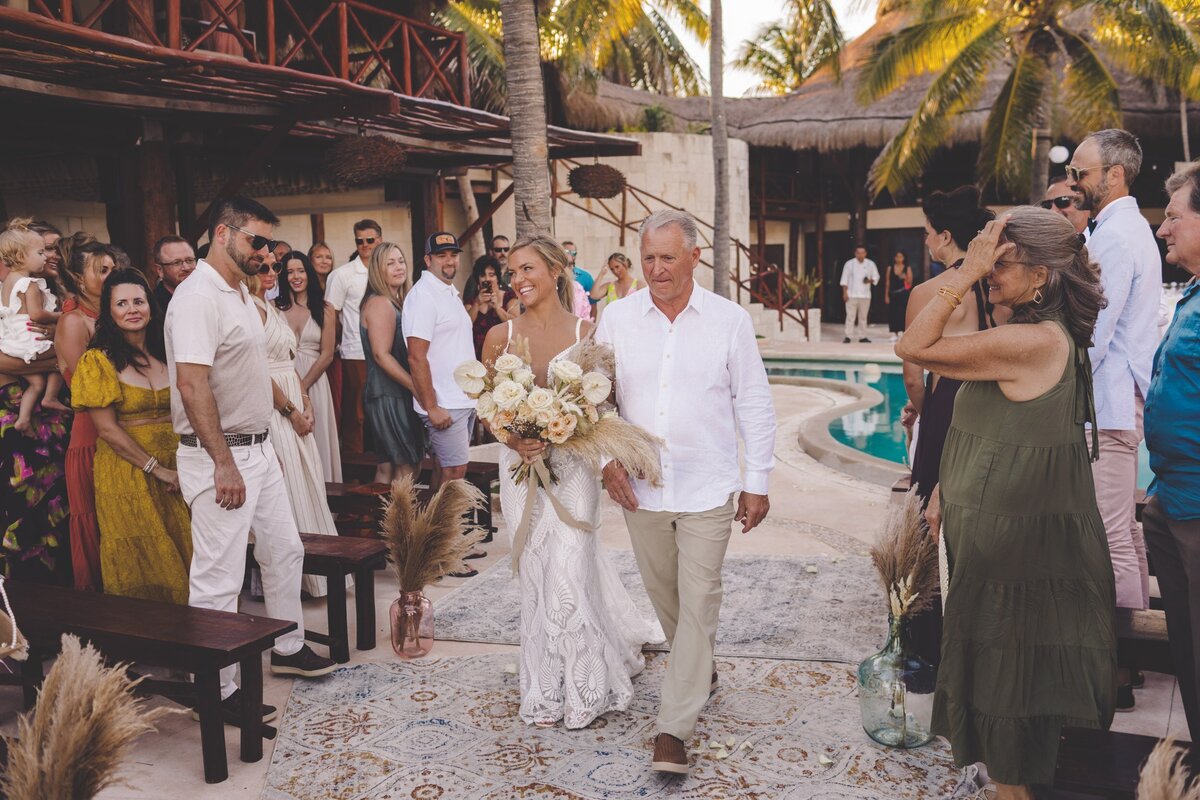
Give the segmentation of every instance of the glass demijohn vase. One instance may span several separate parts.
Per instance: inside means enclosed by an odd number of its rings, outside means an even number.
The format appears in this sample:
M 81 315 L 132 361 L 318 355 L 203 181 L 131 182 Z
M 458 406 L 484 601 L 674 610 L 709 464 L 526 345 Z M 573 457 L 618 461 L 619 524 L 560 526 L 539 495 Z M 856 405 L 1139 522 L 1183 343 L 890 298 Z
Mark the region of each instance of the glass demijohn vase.
M 393 649 L 398 656 L 405 659 L 413 659 L 425 656 L 432 648 L 434 641 L 434 617 L 431 601 L 420 591 L 402 592 L 401 596 L 394 601 L 390 608 L 390 622 Z
M 932 739 L 931 727 L 936 669 L 907 647 L 904 619 L 889 616 L 889 639 L 881 651 L 860 663 L 858 670 L 858 685 L 862 722 L 865 731 L 874 741 L 890 747 L 913 748 L 922 746 Z

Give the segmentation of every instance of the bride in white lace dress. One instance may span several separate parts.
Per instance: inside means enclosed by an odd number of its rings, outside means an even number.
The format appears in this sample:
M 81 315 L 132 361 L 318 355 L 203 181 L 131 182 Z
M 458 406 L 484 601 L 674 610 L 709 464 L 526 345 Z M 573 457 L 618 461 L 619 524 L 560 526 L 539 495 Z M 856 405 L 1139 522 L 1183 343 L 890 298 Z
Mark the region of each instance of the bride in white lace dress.
M 592 533 L 562 523 L 540 487 L 519 566 L 521 602 L 520 629 L 520 716 L 528 723 L 550 728 L 560 721 L 568 728 L 582 728 L 607 711 L 626 710 L 633 697 L 632 677 L 643 668 L 642 644 L 664 640 L 661 627 L 641 617 L 599 541 L 599 476 L 589 465 L 538 440 L 511 438 L 501 452 L 501 497 L 510 530 L 515 529 L 527 498 L 527 484 L 514 484 L 510 470 L 524 459 L 545 455 L 558 481 L 551 490 L 571 516 L 598 529 Z M 537 383 L 545 386 L 551 364 L 591 331 L 591 324 L 572 316 L 573 280 L 565 252 L 547 236 L 517 241 L 509 254 L 511 285 L 526 310 L 516 320 L 491 328 L 484 342 L 484 360 L 489 366 L 518 342 L 526 343 Z

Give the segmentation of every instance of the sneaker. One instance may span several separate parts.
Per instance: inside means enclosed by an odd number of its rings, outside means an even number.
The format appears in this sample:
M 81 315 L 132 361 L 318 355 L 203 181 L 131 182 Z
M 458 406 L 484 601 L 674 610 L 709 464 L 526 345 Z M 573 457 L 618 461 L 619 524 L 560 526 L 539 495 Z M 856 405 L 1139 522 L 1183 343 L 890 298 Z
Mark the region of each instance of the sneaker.
M 220 706 L 221 717 L 225 724 L 240 728 L 242 705 L 240 689 L 236 689 L 233 694 L 221 701 Z M 263 704 L 261 707 L 262 711 L 262 719 L 264 723 L 274 720 L 278 714 L 275 706 Z M 199 721 L 200 716 L 198 710 L 193 709 L 191 715 L 194 720 Z
M 870 343 L 871 341 L 868 337 L 864 337 L 857 340 L 861 343 Z
M 846 337 L 843 339 L 843 343 L 851 343 L 851 341 L 852 341 L 850 337 Z
M 677 775 L 687 775 L 689 768 L 685 745 L 680 739 L 669 734 L 659 733 L 655 740 L 654 753 L 652 759 L 652 770 Z
M 890 335 L 889 342 L 894 343 L 898 341 L 898 336 L 894 333 Z
M 291 674 L 309 678 L 324 676 L 337 669 L 338 664 L 332 660 L 318 655 L 307 645 L 303 645 L 295 654 L 284 656 L 272 651 L 270 659 L 272 674 Z
M 957 785 L 949 796 L 949 800 L 968 800 L 976 797 L 981 790 L 987 785 L 980 774 L 977 765 L 971 764 L 963 768 L 962 775 Z
M 1131 680 L 1131 684 L 1134 689 L 1142 689 L 1145 685 L 1145 676 L 1142 670 L 1136 670 L 1132 672 Z
M 1135 708 L 1135 701 L 1132 684 L 1121 684 L 1117 689 L 1115 710 L 1119 712 L 1132 712 Z

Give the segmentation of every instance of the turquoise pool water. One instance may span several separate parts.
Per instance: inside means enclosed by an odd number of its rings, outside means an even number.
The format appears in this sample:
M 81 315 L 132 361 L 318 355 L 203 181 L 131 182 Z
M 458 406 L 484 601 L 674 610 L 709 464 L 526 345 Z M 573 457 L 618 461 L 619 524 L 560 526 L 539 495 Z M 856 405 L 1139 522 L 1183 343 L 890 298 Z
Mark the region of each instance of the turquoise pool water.
M 765 365 L 770 375 L 822 378 L 868 385 L 883 394 L 883 402 L 871 408 L 857 411 L 833 421 L 830 426 L 830 433 L 837 441 L 859 451 L 898 464 L 909 465 L 906 434 L 900 420 L 902 410 L 907 401 L 900 364 L 891 363 L 804 361 L 767 361 Z M 1148 462 L 1148 454 L 1143 442 L 1139 451 L 1139 486 L 1144 489 L 1148 486 L 1152 477 Z

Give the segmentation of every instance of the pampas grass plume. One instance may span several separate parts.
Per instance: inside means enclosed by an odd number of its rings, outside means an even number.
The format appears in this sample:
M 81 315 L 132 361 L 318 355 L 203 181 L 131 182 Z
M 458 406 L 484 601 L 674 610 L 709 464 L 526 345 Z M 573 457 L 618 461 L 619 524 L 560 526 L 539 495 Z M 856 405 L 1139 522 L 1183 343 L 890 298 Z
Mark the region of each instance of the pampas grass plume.
M 920 497 L 911 488 L 901 504 L 889 506 L 884 529 L 875 545 L 871 549 L 871 556 L 888 598 L 897 593 L 910 601 L 900 605 L 900 616 L 910 617 L 930 607 L 939 584 L 936 541 L 928 533 L 924 522 Z
M 168 708 L 146 709 L 143 701 L 134 696 L 132 690 L 140 681 L 128 678 L 125 663 L 108 669 L 97 651 L 70 635 L 62 636 L 62 651 L 45 680 L 35 709 L 19 718 L 17 742 L 10 742 L 8 770 L 0 779 L 0 788 L 10 800 L 87 800 L 106 788 L 120 784 L 116 772 L 130 745 L 140 736 L 155 729 L 153 723 L 162 716 L 176 712 Z
M 1193 778 L 1183 763 L 1187 751 L 1169 739 L 1160 741 L 1144 764 L 1140 773 L 1137 800 L 1200 800 L 1200 782 Z
M 412 478 L 407 476 L 393 482 L 390 494 L 385 500 L 386 506 L 380 527 L 402 592 L 420 591 L 446 574 L 465 570 L 465 557 L 485 536 L 484 530 L 469 526 L 466 515 L 485 501 L 482 493 L 466 480 L 455 480 L 444 483 L 425 508 L 419 506 Z

